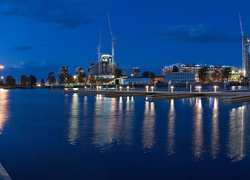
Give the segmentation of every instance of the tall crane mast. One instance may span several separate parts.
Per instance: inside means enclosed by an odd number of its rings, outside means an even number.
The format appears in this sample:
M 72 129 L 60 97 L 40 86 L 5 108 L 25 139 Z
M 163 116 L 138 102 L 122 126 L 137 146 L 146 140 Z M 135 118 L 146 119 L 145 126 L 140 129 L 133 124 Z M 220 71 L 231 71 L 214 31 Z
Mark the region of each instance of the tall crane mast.
M 242 66 L 243 76 L 248 77 L 248 71 L 247 73 L 248 69 L 247 71 L 248 64 L 247 66 L 248 63 L 245 58 L 245 54 L 244 39 L 244 35 L 242 23 L 241 17 L 239 12 L 239 17 L 240 27 L 242 39 Z
M 116 39 L 114 35 L 113 34 L 112 30 L 111 23 L 109 15 L 109 13 L 107 13 L 109 26 L 111 36 L 112 44 L 112 56 L 111 54 L 112 60 L 112 64 L 111 62 L 112 68 L 112 73 L 114 73 L 114 69 L 115 57 L 115 47 Z
M 98 73 L 100 76 L 101 72 L 101 27 L 100 29 L 100 35 L 99 39 L 100 37 L 99 41 L 99 45 L 97 47 L 98 61 Z

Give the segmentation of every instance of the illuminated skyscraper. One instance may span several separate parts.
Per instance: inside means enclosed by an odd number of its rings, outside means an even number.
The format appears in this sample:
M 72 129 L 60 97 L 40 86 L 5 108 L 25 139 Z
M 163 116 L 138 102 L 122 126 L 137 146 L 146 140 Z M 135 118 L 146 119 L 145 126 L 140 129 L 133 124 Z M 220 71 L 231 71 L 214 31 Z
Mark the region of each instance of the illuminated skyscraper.
M 242 41 L 242 66 L 243 76 L 248 77 L 250 77 L 250 37 L 245 37 L 243 30 L 241 18 L 240 14 L 239 17 L 241 31 Z
M 250 37 L 243 37 L 242 52 L 242 61 L 243 75 L 246 77 L 250 77 Z

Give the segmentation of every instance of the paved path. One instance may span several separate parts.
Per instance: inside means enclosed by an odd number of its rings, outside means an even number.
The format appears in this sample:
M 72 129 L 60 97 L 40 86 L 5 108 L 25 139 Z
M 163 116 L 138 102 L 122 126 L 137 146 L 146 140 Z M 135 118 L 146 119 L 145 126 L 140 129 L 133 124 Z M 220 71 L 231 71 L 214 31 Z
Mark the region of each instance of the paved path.
M 4 168 L 0 162 L 0 180 L 11 180 L 11 179 L 9 175 Z

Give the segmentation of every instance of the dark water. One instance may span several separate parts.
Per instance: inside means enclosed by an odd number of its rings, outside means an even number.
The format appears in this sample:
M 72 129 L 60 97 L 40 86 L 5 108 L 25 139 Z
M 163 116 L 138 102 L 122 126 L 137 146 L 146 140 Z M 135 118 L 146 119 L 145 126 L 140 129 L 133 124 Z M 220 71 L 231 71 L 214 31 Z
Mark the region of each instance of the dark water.
M 46 89 L 35 90 L 0 90 L 0 161 L 11 176 L 13 180 L 53 179 L 250 179 L 250 103 L 225 104 L 218 98 L 199 98 L 172 100 L 147 101 L 144 97 L 106 98 L 101 96 L 53 93 Z

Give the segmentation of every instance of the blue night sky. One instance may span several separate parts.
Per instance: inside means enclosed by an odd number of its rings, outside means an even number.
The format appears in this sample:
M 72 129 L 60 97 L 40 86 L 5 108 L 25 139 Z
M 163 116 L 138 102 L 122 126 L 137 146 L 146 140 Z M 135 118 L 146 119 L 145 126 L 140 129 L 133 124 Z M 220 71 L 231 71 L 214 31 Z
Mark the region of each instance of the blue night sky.
M 246 0 L 211 0 L 207 1 L 197 0 L 179 0 L 171 1 L 167 0 L 141 1 L 129 0 L 123 1 L 112 0 L 0 0 L 0 40 L 0 64 L 5 65 L 4 76 L 13 75 L 19 82 L 20 74 L 34 74 L 38 79 L 42 78 L 46 79 L 48 72 L 53 71 L 58 77 L 60 65 L 67 65 L 72 75 L 77 66 L 83 67 L 86 72 L 91 62 L 97 61 L 97 47 L 100 41 L 101 33 L 101 52 L 111 54 L 111 38 L 107 15 L 109 11 L 113 34 L 116 35 L 115 56 L 120 68 L 128 70 L 135 66 L 140 67 L 141 71 L 148 70 L 160 74 L 161 67 L 175 63 L 196 63 L 229 65 L 241 67 L 241 38 L 239 22 L 239 12 L 241 16 L 245 35 L 250 35 L 250 15 L 249 11 L 250 1 Z

